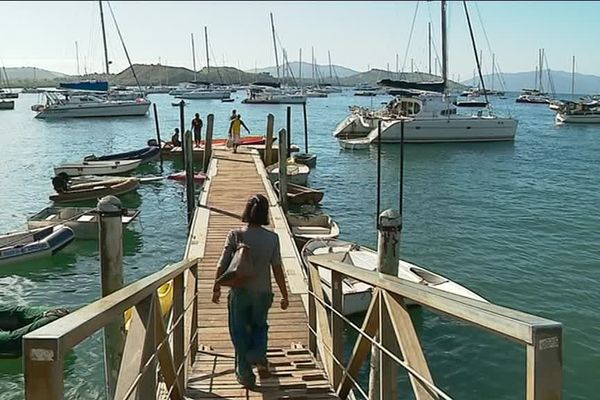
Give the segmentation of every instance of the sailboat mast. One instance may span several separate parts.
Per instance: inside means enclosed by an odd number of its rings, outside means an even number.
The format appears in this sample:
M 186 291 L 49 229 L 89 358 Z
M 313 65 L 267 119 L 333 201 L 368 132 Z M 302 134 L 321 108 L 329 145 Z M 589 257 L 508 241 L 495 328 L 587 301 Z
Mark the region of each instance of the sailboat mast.
M 329 74 L 330 82 L 333 82 L 333 73 L 332 68 L 331 55 L 329 50 L 328 49 L 328 53 L 329 69 Z
M 193 63 L 194 81 L 198 80 L 197 79 L 197 75 L 196 60 L 195 45 L 194 40 L 194 36 L 192 32 L 191 35 L 191 41 L 192 57 Z
M 312 77 L 313 83 L 316 83 L 315 74 L 316 70 L 314 52 L 314 47 L 311 47 L 311 53 L 312 71 Z
M 104 19 L 103 9 L 101 0 L 99 0 L 99 4 L 100 16 L 103 41 L 103 42 L 105 61 L 105 70 L 107 77 L 109 74 L 109 60 L 107 46 L 106 33 Z
M 491 89 L 493 92 L 494 88 L 494 84 L 495 68 L 495 55 L 493 52 L 492 56 L 492 60 L 491 83 Z
M 429 22 L 428 25 L 428 72 L 430 76 L 432 72 L 432 52 L 431 54 L 432 46 L 431 27 L 431 22 Z
M 572 98 L 574 98 L 575 78 L 575 56 L 573 56 L 572 59 L 572 68 L 571 87 L 571 94 Z
M 272 34 L 274 49 L 276 66 L 277 76 L 278 81 L 280 78 L 280 73 L 279 69 L 278 56 L 276 40 L 274 23 L 273 19 L 273 15 L 274 14 L 270 13 L 270 17 L 272 32 Z
M 210 67 L 209 54 L 208 37 L 207 30 L 207 26 L 204 27 L 205 39 L 206 56 L 207 70 L 209 74 L 210 72 Z
M 79 77 L 80 73 L 80 67 L 79 58 L 78 43 L 79 42 L 75 41 L 75 46 L 76 58 L 77 74 Z
M 447 82 L 447 35 L 446 28 L 447 30 L 446 21 L 446 0 L 441 0 L 441 19 L 442 41 L 442 81 L 444 85 L 444 90 L 446 90 Z
M 301 93 L 303 93 L 302 73 L 302 48 L 300 48 L 299 51 L 299 84 L 301 89 Z

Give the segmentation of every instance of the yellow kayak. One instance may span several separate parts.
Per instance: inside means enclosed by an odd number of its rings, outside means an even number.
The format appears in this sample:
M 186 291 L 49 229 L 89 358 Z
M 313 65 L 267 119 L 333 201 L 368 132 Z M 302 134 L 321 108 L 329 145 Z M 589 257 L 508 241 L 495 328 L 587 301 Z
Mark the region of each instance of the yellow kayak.
M 161 310 L 161 314 L 163 318 L 168 314 L 171 309 L 173 302 L 173 288 L 172 281 L 170 281 L 158 288 L 157 292 L 159 299 Z M 128 330 L 133 310 L 133 308 L 129 309 L 124 312 L 125 323 L 125 330 Z

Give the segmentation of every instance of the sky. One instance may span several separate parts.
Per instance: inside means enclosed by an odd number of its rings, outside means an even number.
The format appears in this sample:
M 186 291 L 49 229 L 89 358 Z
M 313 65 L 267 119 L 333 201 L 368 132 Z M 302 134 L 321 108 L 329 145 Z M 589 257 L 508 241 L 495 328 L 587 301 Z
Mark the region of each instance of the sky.
M 440 2 L 413 1 L 393 2 L 336 1 L 270 2 L 151 1 L 147 2 L 113 1 L 111 6 L 133 63 L 158 63 L 191 68 L 193 64 L 190 35 L 194 33 L 197 70 L 206 65 L 203 26 L 208 28 L 211 65 L 228 65 L 248 70 L 275 65 L 269 13 L 273 13 L 279 44 L 287 50 L 289 61 L 297 60 L 302 47 L 304 61 L 309 61 L 312 46 L 318 63 L 327 64 L 327 52 L 331 51 L 332 63 L 362 71 L 372 68 L 396 70 L 396 53 L 400 70 L 428 71 L 428 22 L 432 24 L 433 54 L 441 54 Z M 502 72 L 532 71 L 537 64 L 538 48 L 545 48 L 549 68 L 570 71 L 572 56 L 576 56 L 577 73 L 600 74 L 600 52 L 596 51 L 600 30 L 597 18 L 600 13 L 600 2 L 551 1 L 547 2 L 469 1 L 468 6 L 478 48 L 482 53 L 483 73 L 491 71 L 492 52 Z M 76 40 L 79 48 L 79 68 L 81 73 L 103 71 L 103 53 L 98 2 L 15 2 L 1 1 L 0 6 L 0 38 L 0 64 L 8 67 L 31 66 L 72 74 L 77 73 Z M 450 79 L 471 79 L 476 65 L 462 2 L 448 1 L 448 66 Z M 103 1 L 112 73 L 126 69 L 128 64 L 107 4 Z

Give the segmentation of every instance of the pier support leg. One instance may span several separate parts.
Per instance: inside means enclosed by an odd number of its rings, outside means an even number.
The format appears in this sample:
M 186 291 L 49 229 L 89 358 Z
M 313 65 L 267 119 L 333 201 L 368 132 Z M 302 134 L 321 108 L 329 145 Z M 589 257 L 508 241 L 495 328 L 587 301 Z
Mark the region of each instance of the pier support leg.
M 279 158 L 279 198 L 280 204 L 285 213 L 288 209 L 287 204 L 287 178 L 288 180 L 287 171 L 287 150 L 285 144 L 287 141 L 287 133 L 285 129 L 281 129 L 279 132 L 279 144 L 278 148 L 279 152 L 278 156 Z
M 394 276 L 398 275 L 399 246 L 401 226 L 401 216 L 399 211 L 389 209 L 384 211 L 379 215 L 378 224 L 378 272 Z M 370 368 L 369 397 L 373 399 L 397 399 L 397 390 L 396 375 L 397 367 L 392 359 L 379 351 L 376 347 L 372 347 Z M 392 324 L 385 303 L 380 300 L 379 305 L 379 331 L 376 338 L 383 347 L 397 354 L 397 345 Z
M 123 250 L 122 213 L 121 202 L 116 196 L 106 196 L 99 200 L 97 207 L 99 214 L 99 237 L 102 297 L 107 296 L 123 287 Z M 116 383 L 121 362 L 125 339 L 123 317 L 118 317 L 116 321 L 107 325 L 104 329 L 104 349 L 107 398 L 114 398 Z
M 190 130 L 187 130 L 184 135 L 184 165 L 186 173 L 186 195 L 187 211 L 188 231 L 192 222 L 196 204 L 195 203 L 195 195 L 193 161 L 193 149 L 192 134 Z

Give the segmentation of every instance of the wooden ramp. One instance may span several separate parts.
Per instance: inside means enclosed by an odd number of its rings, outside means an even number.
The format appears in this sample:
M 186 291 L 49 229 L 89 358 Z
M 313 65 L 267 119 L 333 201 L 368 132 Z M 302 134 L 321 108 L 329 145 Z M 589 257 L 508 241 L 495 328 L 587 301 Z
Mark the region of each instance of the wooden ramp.
M 257 388 L 247 391 L 236 382 L 234 371 L 234 351 L 229 337 L 227 311 L 227 291 L 224 287 L 220 304 L 211 303 L 212 289 L 216 268 L 227 234 L 230 230 L 241 226 L 241 222 L 233 217 L 199 207 L 195 215 L 186 253 L 189 258 L 202 257 L 199 269 L 199 298 L 198 302 L 199 350 L 187 385 L 186 396 L 191 399 L 218 398 L 317 399 L 337 398 L 333 392 L 322 366 L 307 349 L 308 339 L 307 316 L 301 295 L 306 293 L 306 287 L 302 278 L 301 264 L 282 212 L 269 185 L 263 164 L 256 152 L 240 150 L 238 154 L 222 150 L 215 151 L 208 172 L 209 178 L 200 197 L 200 203 L 240 215 L 249 196 L 259 192 L 268 197 L 271 204 L 271 228 L 279 235 L 283 262 L 290 296 L 289 308 L 283 312 L 279 307 L 280 294 L 274 281 L 273 286 L 275 294 L 274 302 L 269 314 L 269 342 L 268 359 L 272 367 L 272 377 L 261 381 L 257 375 Z

